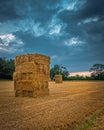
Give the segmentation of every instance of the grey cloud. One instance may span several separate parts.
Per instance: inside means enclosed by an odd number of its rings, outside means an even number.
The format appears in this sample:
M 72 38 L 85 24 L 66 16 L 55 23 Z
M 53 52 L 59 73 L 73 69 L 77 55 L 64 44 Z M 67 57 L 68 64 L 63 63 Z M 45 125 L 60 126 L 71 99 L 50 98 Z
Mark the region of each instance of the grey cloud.
M 87 0 L 86 6 L 85 7 L 82 11 L 81 16 L 82 18 L 91 17 L 97 16 L 102 17 L 100 16 L 104 15 L 104 7 L 103 9 L 104 1 L 103 0 L 97 1 L 99 0 Z
M 0 3 L 0 22 L 4 22 L 10 20 L 20 19 L 21 17 L 17 14 L 14 6 L 15 4 L 15 0 L 13 1 L 14 0 L 7 1 L 9 0 L 1 0 Z
M 17 55 L 25 53 L 41 53 L 52 57 L 51 65 L 57 64 L 56 63 L 65 65 L 71 71 L 83 71 L 88 70 L 88 68 L 92 66 L 92 64 L 99 62 L 103 63 L 104 61 L 103 53 L 104 47 L 104 28 L 103 30 L 104 24 L 104 7 L 103 9 L 104 1 L 100 0 L 99 1 L 95 0 L 9 0 L 11 1 L 5 0 L 1 0 L 0 7 L 1 8 L 0 13 L 0 35 L 10 34 L 11 33 L 18 39 L 24 43 L 24 45 L 15 44 L 18 40 L 14 42 L 9 42 L 9 46 L 11 50 L 14 48 L 14 53 L 11 54 L 4 51 L 0 52 L 1 56 L 9 57 L 13 57 L 13 58 Z M 75 42 L 70 40 L 76 38 Z M 65 41 L 67 41 L 67 46 L 65 45 Z M 1 38 L 0 43 L 3 42 Z M 72 45 L 73 42 L 76 45 Z M 19 48 L 21 50 L 19 53 Z

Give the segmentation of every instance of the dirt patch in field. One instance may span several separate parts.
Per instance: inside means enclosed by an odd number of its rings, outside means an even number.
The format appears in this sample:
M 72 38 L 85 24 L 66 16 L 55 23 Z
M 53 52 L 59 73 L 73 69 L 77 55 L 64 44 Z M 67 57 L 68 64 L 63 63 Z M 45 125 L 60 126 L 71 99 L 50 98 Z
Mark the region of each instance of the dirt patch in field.
M 14 97 L 14 93 L 13 82 L 11 81 L 0 81 L 0 129 L 7 129 L 5 130 L 14 129 L 22 130 L 25 129 L 33 130 L 40 129 L 60 129 L 65 130 L 63 129 L 73 130 L 76 126 L 76 124 L 78 124 L 88 119 L 90 115 L 94 113 L 97 110 L 101 109 L 104 105 L 104 82 L 64 82 L 61 84 L 57 84 L 53 82 L 49 82 L 50 95 L 42 98 L 28 98 Z

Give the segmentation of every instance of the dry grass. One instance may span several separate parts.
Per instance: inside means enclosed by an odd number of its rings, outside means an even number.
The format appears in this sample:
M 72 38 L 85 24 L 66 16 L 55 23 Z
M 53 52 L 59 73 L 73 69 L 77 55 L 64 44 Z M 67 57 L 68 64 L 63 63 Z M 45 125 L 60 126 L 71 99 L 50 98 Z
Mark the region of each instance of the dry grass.
M 49 130 L 49 129 L 56 130 L 74 130 L 74 129 L 78 123 L 79 124 L 84 121 L 89 119 L 89 118 L 95 111 L 99 110 L 104 107 L 104 82 L 64 82 L 61 84 L 57 84 L 53 82 L 50 82 L 49 85 L 50 92 L 50 96 L 47 96 L 39 98 L 28 98 L 14 97 L 14 93 L 13 82 L 11 81 L 0 81 L 0 130 L 10 130 L 16 130 L 14 129 L 20 130 L 24 130 L 22 129 L 29 130 L 35 130 L 39 129 L 40 130 L 44 129 Z
M 92 127 L 89 129 L 87 130 L 104 130 L 104 108 L 102 109 L 101 109 L 98 115 L 97 117 L 96 115 L 96 118 L 94 122 L 93 123 Z

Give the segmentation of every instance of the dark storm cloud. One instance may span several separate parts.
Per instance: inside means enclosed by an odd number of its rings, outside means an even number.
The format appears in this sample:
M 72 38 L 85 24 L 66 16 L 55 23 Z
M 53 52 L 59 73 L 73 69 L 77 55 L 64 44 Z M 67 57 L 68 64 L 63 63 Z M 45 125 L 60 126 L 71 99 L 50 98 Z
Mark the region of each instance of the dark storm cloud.
M 84 20 L 88 18 L 92 18 L 97 17 L 102 20 L 104 20 L 104 10 L 103 6 L 104 4 L 104 0 L 96 1 L 98 0 L 86 0 L 84 6 L 83 4 L 81 8 L 78 9 L 80 10 L 74 11 L 75 10 L 69 11 L 71 10 L 66 10 L 62 11 L 59 15 L 61 19 L 65 22 L 69 24 L 73 24 L 72 25 L 82 20 Z M 81 0 L 77 2 L 81 2 L 80 3 L 84 1 L 85 0 Z M 78 6 L 79 6 L 79 4 L 75 5 Z
M 29 17 L 33 17 L 33 20 L 34 18 L 37 22 L 38 20 L 41 21 L 39 20 L 46 22 L 46 20 L 50 18 L 51 17 L 54 12 L 55 14 L 55 9 L 53 10 L 49 10 L 49 8 L 53 6 L 53 7 L 57 4 L 59 0 L 52 1 L 50 0 L 46 1 L 48 0 L 43 0 L 45 1 L 41 0 L 40 1 L 38 0 L 12 0 L 8 1 L 10 0 L 1 0 L 0 3 L 0 22 L 4 22 L 10 20 L 23 19 L 27 17 L 27 16 Z M 44 15 L 45 13 L 45 17 Z
M 104 63 L 103 51 L 104 49 L 104 10 L 103 6 L 104 4 L 104 0 L 48 0 L 1 0 L 0 3 L 0 56 L 10 57 L 14 58 L 17 55 L 25 53 L 42 53 L 51 56 L 51 65 L 56 64 L 62 64 L 66 66 L 70 71 L 81 71 L 88 70 L 90 66 L 95 63 Z
M 103 6 L 104 4 L 104 0 L 98 0 L 100 1 L 96 0 L 87 0 L 85 7 L 82 11 L 82 12 L 80 16 L 81 18 L 92 17 L 99 16 L 100 17 L 104 16 L 104 10 Z
M 33 18 L 36 22 L 40 22 L 43 23 L 48 21 L 46 20 L 49 20 L 54 12 L 54 11 L 46 9 L 48 8 L 45 6 L 50 3 L 48 1 L 46 5 L 46 3 L 46 2 L 41 0 L 41 2 L 38 0 L 32 1 L 34 0 L 30 1 L 32 0 L 28 1 L 20 1 L 20 4 L 19 1 L 16 7 L 16 10 L 17 14 L 21 16 L 22 17 L 27 18 L 28 17 L 32 17 L 32 20 Z M 22 11 L 21 9 L 22 7 Z
M 0 22 L 4 22 L 10 20 L 14 20 L 20 18 L 20 17 L 21 16 L 17 15 L 14 5 L 15 5 L 15 1 L 13 0 L 8 1 L 10 0 L 0 0 Z

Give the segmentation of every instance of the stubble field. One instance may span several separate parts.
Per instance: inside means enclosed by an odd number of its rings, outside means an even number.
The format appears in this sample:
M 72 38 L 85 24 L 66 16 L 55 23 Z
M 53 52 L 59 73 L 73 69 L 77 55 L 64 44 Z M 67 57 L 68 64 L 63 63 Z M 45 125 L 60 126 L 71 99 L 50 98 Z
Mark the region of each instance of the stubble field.
M 50 95 L 45 97 L 36 98 L 32 98 L 14 97 L 14 94 L 13 81 L 0 81 L 0 130 L 52 130 L 72 130 L 76 129 L 80 130 L 82 125 L 82 124 L 86 124 L 86 123 L 97 111 L 100 112 L 100 110 L 104 109 L 104 83 L 103 81 L 99 82 L 89 82 L 85 81 L 79 82 L 80 81 L 74 82 L 65 82 L 57 84 L 53 82 L 49 82 Z M 94 127 L 90 128 L 93 130 L 93 128 L 97 130 L 101 129 L 103 130 L 104 128 L 104 124 L 100 122 L 103 120 L 104 120 L 104 116 L 102 114 L 100 120 L 98 123 L 96 122 Z M 102 127 L 98 125 L 102 124 Z

